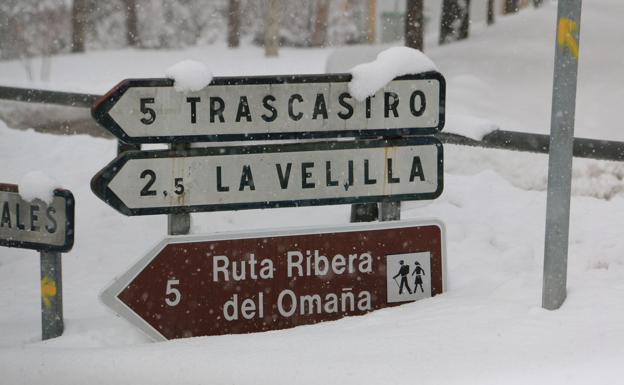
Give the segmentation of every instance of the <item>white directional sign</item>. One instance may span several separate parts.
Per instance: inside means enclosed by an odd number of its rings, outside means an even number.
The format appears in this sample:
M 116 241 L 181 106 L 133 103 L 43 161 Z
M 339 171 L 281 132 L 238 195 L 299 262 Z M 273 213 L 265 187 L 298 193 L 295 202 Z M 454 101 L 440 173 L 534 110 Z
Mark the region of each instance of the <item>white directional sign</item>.
M 382 140 L 331 142 L 261 146 L 192 149 L 188 151 L 137 151 L 125 152 L 98 173 L 92 180 L 92 189 L 97 196 L 125 215 L 140 215 L 200 211 L 230 210 L 256 208 L 353 203 L 364 202 L 433 199 L 441 194 L 443 186 L 442 144 L 432 136 L 390 141 Z
M 32 249 L 43 251 L 53 251 L 64 252 L 72 249 L 74 238 L 74 199 L 72 194 L 69 190 L 58 189 L 54 191 L 54 199 L 50 202 L 45 202 L 40 199 L 29 201 L 24 200 L 19 194 L 17 185 L 0 183 L 0 246 L 5 246 Z
M 122 82 L 95 103 L 92 114 L 97 121 L 121 140 L 131 143 L 156 143 L 267 139 L 347 137 L 352 136 L 391 136 L 433 134 L 444 126 L 445 82 L 441 74 L 434 71 L 420 74 L 403 76 L 395 79 L 374 95 L 359 103 L 348 93 L 349 74 L 269 76 L 257 77 L 231 77 L 215 78 L 210 85 L 197 92 L 177 92 L 171 79 L 130 79 Z

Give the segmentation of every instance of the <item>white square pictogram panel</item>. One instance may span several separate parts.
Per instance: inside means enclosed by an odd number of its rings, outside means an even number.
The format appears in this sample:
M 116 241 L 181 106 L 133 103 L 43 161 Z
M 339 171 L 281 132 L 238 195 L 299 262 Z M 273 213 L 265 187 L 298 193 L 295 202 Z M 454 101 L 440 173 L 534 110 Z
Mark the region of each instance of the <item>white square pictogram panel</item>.
M 417 252 L 415 253 L 410 253 L 390 255 L 386 255 L 387 277 L 387 303 L 406 302 L 431 297 L 431 256 L 430 252 Z

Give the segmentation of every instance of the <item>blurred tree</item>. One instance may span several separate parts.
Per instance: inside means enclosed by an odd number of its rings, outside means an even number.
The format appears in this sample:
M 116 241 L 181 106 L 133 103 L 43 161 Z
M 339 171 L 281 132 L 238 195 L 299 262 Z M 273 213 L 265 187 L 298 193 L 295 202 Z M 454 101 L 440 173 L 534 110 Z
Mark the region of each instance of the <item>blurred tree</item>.
M 239 0 L 229 0 L 228 19 L 228 47 L 233 48 L 238 47 L 240 43 L 240 4 Z
M 128 46 L 134 47 L 140 45 L 138 26 L 137 4 L 137 0 L 125 0 L 126 24 L 126 41 Z
M 18 59 L 24 68 L 27 79 L 49 81 L 51 74 L 52 55 L 68 50 L 70 39 L 70 10 L 62 0 L 1 0 L 0 5 L 0 59 Z M 36 57 L 40 57 L 40 64 L 39 74 L 36 68 Z
M 495 23 L 495 7 L 494 0 L 488 0 L 487 7 L 487 25 L 491 25 Z
M 376 25 L 377 21 L 376 0 L 368 0 L 367 33 L 367 42 L 370 44 L 374 44 L 376 39 Z
M 314 16 L 314 25 L 312 34 L 311 39 L 311 45 L 315 47 L 320 47 L 325 45 L 327 37 L 328 22 L 329 10 L 329 0 L 317 0 L 317 7 L 316 12 Z
M 423 40 L 424 21 L 423 14 L 423 0 L 406 0 L 406 7 L 405 30 L 405 45 L 408 47 L 424 51 Z
M 85 45 L 87 29 L 88 15 L 88 0 L 73 0 L 72 11 L 72 41 L 71 48 L 72 52 L 85 52 Z
M 280 20 L 280 0 L 265 0 L 265 29 L 264 33 L 265 35 L 264 40 L 265 56 L 270 57 L 278 56 L 279 44 Z
M 504 7 L 504 13 L 507 14 L 514 13 L 518 12 L 519 8 L 519 0 L 505 0 Z
M 344 0 L 331 2 L 330 3 L 329 11 L 330 15 L 328 25 L 328 44 L 333 45 L 352 44 L 361 42 L 363 32 L 359 30 L 357 25 L 355 1 L 353 0 Z
M 443 44 L 468 38 L 469 33 L 469 21 L 470 0 L 443 0 L 440 27 L 439 44 Z

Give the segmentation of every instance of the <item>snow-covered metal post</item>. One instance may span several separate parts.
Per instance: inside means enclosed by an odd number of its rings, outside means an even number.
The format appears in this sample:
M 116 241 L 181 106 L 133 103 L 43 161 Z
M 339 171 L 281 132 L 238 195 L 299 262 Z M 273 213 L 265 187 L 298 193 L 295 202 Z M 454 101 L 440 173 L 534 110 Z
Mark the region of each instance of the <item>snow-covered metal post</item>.
M 41 275 L 41 305 L 42 327 L 42 340 L 45 340 L 58 337 L 62 335 L 64 330 L 63 307 L 62 296 L 62 274 L 61 253 L 50 251 L 40 251 Z
M 571 176 L 573 148 L 578 59 L 579 54 L 580 21 L 582 0 L 567 0 L 558 2 L 557 29 L 552 106 L 546 219 L 542 308 L 550 310 L 559 309 L 566 297 L 567 265 L 571 184 Z

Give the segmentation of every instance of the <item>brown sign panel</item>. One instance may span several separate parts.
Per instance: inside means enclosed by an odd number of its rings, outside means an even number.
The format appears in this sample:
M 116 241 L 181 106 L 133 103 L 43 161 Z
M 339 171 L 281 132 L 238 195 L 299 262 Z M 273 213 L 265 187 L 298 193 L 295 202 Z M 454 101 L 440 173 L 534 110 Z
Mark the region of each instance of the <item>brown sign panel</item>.
M 402 222 L 352 225 L 335 228 L 205 237 L 190 236 L 166 239 L 104 292 L 101 297 L 105 303 L 157 340 L 199 336 L 245 333 L 282 329 L 363 314 L 375 310 L 441 294 L 444 289 L 444 237 L 442 224 L 435 222 L 422 223 Z

